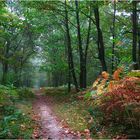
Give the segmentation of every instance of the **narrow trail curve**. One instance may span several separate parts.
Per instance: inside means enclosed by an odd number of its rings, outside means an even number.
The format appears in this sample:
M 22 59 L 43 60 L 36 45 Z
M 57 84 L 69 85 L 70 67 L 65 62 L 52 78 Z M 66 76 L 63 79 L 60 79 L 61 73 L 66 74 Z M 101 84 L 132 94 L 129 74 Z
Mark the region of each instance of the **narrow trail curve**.
M 59 121 L 57 121 L 57 118 L 53 113 L 51 109 L 47 103 L 47 97 L 45 97 L 40 93 L 42 92 L 39 91 L 35 92 L 36 96 L 36 98 L 33 103 L 33 108 L 34 112 L 40 116 L 41 120 L 40 119 L 41 128 L 41 132 L 40 136 L 41 138 L 50 139 L 77 139 L 79 138 L 71 134 L 67 134 L 66 131 L 67 133 L 66 129 L 61 126 Z

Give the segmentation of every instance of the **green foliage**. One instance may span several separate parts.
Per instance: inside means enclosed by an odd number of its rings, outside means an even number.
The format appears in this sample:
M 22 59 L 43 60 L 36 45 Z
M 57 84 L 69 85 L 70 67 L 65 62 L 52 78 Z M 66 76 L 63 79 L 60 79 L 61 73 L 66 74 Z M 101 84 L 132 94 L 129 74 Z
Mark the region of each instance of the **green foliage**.
M 132 71 L 127 74 L 127 75 L 131 77 L 139 77 L 140 79 L 140 71 Z
M 88 112 L 89 110 L 90 115 L 93 117 L 94 121 L 91 125 L 90 123 L 90 129 L 93 133 L 93 131 L 97 133 L 97 132 L 101 131 L 101 130 L 103 127 L 102 123 L 103 125 L 104 114 L 100 109 L 98 106 L 93 106 L 95 107 L 89 107 Z
M 64 1 L 46 1 L 21 1 L 17 2 L 15 1 L 6 5 L 5 1 L 0 1 L 0 27 L 1 25 L 0 34 L 0 62 L 7 62 L 9 67 L 9 73 L 6 83 L 15 83 L 12 81 L 17 81 L 18 85 L 14 85 L 19 86 L 25 85 L 28 80 L 26 79 L 31 79 L 28 85 L 32 85 L 34 79 L 31 77 L 26 78 L 25 71 L 27 76 L 27 71 L 33 66 L 32 73 L 36 69 L 41 70 L 38 72 L 45 72 L 48 77 L 47 82 L 49 86 L 54 86 L 66 84 L 66 78 L 68 75 L 68 62 L 67 58 L 68 54 L 66 44 L 66 34 L 64 20 L 65 14 L 64 5 Z M 88 26 L 89 16 L 91 10 L 91 18 L 93 19 L 91 25 L 91 32 L 89 38 L 89 43 L 87 59 L 87 82 L 89 86 L 93 80 L 101 69 L 101 66 L 98 58 L 97 35 L 96 27 L 94 19 L 94 15 L 92 9 L 98 5 L 99 6 L 100 22 L 103 35 L 104 44 L 105 48 L 106 60 L 108 68 L 108 71 L 111 71 L 111 67 L 110 63 L 112 59 L 112 43 L 115 43 L 114 64 L 115 68 L 122 65 L 126 65 L 128 69 L 132 63 L 131 53 L 132 41 L 132 34 L 128 32 L 131 31 L 132 25 L 131 27 L 130 16 L 132 9 L 132 5 L 131 0 L 123 2 L 117 2 L 116 5 L 117 13 L 116 11 L 115 30 L 115 37 L 116 38 L 112 39 L 113 27 L 113 2 L 109 1 L 98 1 L 94 2 L 90 1 L 79 1 L 79 11 L 81 31 L 80 31 L 82 40 L 83 54 L 86 47 Z M 76 74 L 77 78 L 79 74 L 79 59 L 77 41 L 77 31 L 76 22 L 75 5 L 74 1 L 67 1 L 68 17 L 71 41 L 72 51 L 74 62 L 74 67 Z M 9 47 L 7 55 L 5 50 Z M 8 42 L 9 46 L 5 46 L 6 42 Z M 40 61 L 35 62 L 34 58 Z M 54 83 L 59 80 L 58 84 Z
M 97 95 L 97 91 L 95 90 L 91 90 L 93 91 L 89 91 L 84 95 L 85 99 L 91 99 L 91 97 L 95 95 L 96 93 Z
M 11 86 L 13 87 L 9 86 L 10 87 L 6 86 L 0 85 L 0 104 L 4 105 L 2 104 L 8 104 L 13 102 L 17 100 L 19 96 L 15 88 L 16 87 Z
M 13 86 L 6 86 L 0 85 L 0 139 L 15 139 L 22 138 L 27 139 L 31 138 L 32 133 L 33 129 L 32 126 L 33 124 L 32 120 L 29 115 L 27 117 L 27 114 L 22 111 L 22 110 L 17 107 L 17 105 L 21 96 L 23 96 L 22 99 L 28 98 L 33 96 L 31 90 L 26 89 L 22 89 L 18 90 Z M 23 95 L 24 93 L 27 95 Z M 22 101 L 20 100 L 20 102 Z
M 10 102 L 13 103 L 17 100 L 22 99 L 26 99 L 30 98 L 29 99 L 34 97 L 34 93 L 33 93 L 32 89 L 28 88 L 24 87 L 26 88 L 18 88 L 18 89 L 13 86 L 6 86 L 0 85 L 0 104 L 9 104 Z
M 0 137 L 1 139 L 5 139 L 6 137 L 6 139 L 11 138 L 9 139 L 13 138 L 11 139 L 20 138 L 31 138 L 32 131 L 31 126 L 31 119 L 15 107 L 13 106 L 3 106 L 5 107 L 1 108 L 0 107 L 1 111 L 0 118 L 1 116 L 0 123 Z M 1 115 L 2 113 L 2 117 Z M 25 129 L 24 127 L 25 125 Z
M 19 98 L 24 99 L 29 99 L 34 97 L 34 93 L 33 93 L 32 89 L 24 87 L 25 88 L 18 88 L 18 92 Z

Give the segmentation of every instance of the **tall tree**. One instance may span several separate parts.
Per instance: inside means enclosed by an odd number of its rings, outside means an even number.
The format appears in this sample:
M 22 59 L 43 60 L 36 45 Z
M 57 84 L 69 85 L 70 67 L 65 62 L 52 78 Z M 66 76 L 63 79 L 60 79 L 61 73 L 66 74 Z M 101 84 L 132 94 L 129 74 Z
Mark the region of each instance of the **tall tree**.
M 138 58 L 139 68 L 140 70 L 140 25 L 138 28 Z
M 76 90 L 77 91 L 79 91 L 78 86 L 78 85 L 75 72 L 73 58 L 72 49 L 71 44 L 71 40 L 69 26 L 68 17 L 68 13 L 66 0 L 65 1 L 65 21 L 66 31 L 67 41 L 68 55 L 68 64 L 69 68 L 68 66 L 69 70 L 69 76 L 68 74 L 69 78 L 69 83 L 70 83 L 70 79 L 71 73 L 73 78 L 73 79 Z M 70 84 L 69 85 L 69 91 L 70 89 Z
M 132 53 L 133 67 L 136 71 L 138 68 L 137 53 L 137 35 L 138 33 L 137 26 L 138 28 L 137 23 L 137 1 L 133 1 L 132 4 L 133 7 L 132 12 L 132 26 L 133 36 L 132 49 Z
M 105 59 L 105 50 L 103 38 L 103 34 L 100 26 L 100 20 L 99 9 L 99 5 L 98 1 L 96 2 L 95 3 L 95 4 L 93 8 L 95 9 L 93 9 L 94 11 L 95 19 L 97 31 L 97 39 L 98 49 L 99 57 L 102 67 L 102 71 L 107 71 L 107 67 Z
M 80 64 L 80 73 L 79 78 L 80 88 L 85 88 L 84 81 L 84 76 L 83 72 L 84 66 L 84 58 L 82 45 L 81 30 L 80 26 L 79 11 L 79 4 L 77 0 L 75 0 L 76 11 L 76 15 L 77 27 L 77 32 L 78 44 L 79 50 Z
M 79 13 L 80 9 L 79 2 L 76 0 L 75 0 L 76 12 L 76 16 L 77 28 L 77 32 L 78 46 L 79 50 L 80 66 L 80 71 L 79 78 L 80 88 L 86 88 L 87 84 L 87 57 L 88 51 L 90 40 L 91 24 L 91 18 L 89 18 L 88 23 L 87 33 L 85 47 L 83 42 L 82 44 L 81 26 L 80 23 L 80 11 Z M 88 9 L 90 14 L 89 17 L 91 17 L 91 10 L 90 5 Z
M 113 21 L 112 34 L 113 41 L 112 46 L 112 74 L 114 71 L 115 57 L 115 36 L 116 38 L 115 33 L 115 29 L 116 15 L 116 1 L 114 0 L 113 7 L 114 10 L 113 15 Z
M 91 26 L 91 18 L 89 18 L 88 27 L 87 32 L 86 43 L 85 47 L 84 56 L 83 69 L 83 88 L 86 88 L 87 86 L 87 57 L 89 46 L 90 40 Z M 90 17 L 91 15 L 91 8 L 90 10 Z

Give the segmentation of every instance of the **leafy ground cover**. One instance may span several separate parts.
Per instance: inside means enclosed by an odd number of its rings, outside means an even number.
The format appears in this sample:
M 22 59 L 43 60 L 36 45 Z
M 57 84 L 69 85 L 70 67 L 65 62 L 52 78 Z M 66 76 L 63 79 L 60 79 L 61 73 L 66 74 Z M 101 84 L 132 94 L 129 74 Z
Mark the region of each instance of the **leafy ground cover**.
M 64 127 L 69 127 L 71 130 L 67 133 L 77 133 L 83 137 L 85 137 L 87 132 L 89 132 L 88 127 L 88 121 L 90 117 L 90 115 L 88 111 L 86 102 L 77 99 L 77 95 L 74 93 L 67 93 L 67 91 L 63 88 L 46 88 L 45 91 L 45 95 L 49 97 L 52 105 L 52 109 L 59 119 L 60 119 L 61 123 L 63 123 Z
M 27 89 L 22 88 L 17 90 L 16 88 L 12 87 L 0 86 L 0 127 L 0 138 L 3 139 L 18 139 L 16 138 L 20 139 L 21 138 L 28 139 L 32 137 L 33 130 L 35 125 L 33 120 L 32 117 L 32 107 L 30 102 L 26 99 L 28 97 L 28 98 L 34 95 L 33 94 L 29 89 L 27 93 L 27 90 Z M 27 96 L 26 94 L 28 94 L 29 95 Z M 26 97 L 25 99 L 25 94 L 26 96 Z

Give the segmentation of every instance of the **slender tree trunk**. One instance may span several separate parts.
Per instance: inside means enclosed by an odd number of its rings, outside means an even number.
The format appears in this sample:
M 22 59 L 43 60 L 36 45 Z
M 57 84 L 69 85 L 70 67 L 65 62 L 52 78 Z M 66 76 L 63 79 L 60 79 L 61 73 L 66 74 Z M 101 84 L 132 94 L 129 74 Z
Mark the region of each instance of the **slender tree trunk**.
M 15 87 L 19 87 L 19 72 L 16 66 L 15 65 L 14 72 L 14 85 Z
M 79 49 L 80 63 L 80 77 L 79 78 L 80 88 L 85 88 L 84 81 L 84 75 L 85 77 L 84 73 L 85 69 L 84 64 L 84 56 L 82 46 L 81 31 L 80 26 L 79 11 L 79 5 L 77 0 L 75 0 L 76 10 L 76 15 L 77 27 L 77 31 L 78 45 Z
M 90 37 L 91 25 L 91 19 L 89 19 L 88 31 L 87 36 L 86 44 L 84 56 L 84 60 L 83 71 L 83 88 L 86 88 L 87 86 L 87 54 L 89 46 Z M 90 14 L 91 16 L 91 12 L 90 10 Z
M 140 71 L 140 25 L 138 28 L 138 57 L 139 69 Z M 140 12 L 138 15 L 138 20 L 140 18 Z M 139 1 L 138 5 L 140 3 Z M 138 22 L 139 22 L 140 21 L 138 21 Z
M 73 57 L 71 44 L 71 40 L 69 28 L 68 17 L 68 12 L 67 7 L 66 0 L 65 1 L 65 21 L 66 31 L 67 41 L 68 55 L 68 59 L 69 63 L 68 61 L 69 69 L 69 79 L 70 81 L 70 76 L 72 75 L 75 87 L 76 91 L 79 91 L 78 86 L 78 85 L 75 72 L 73 60 Z M 71 72 L 71 75 L 70 74 Z
M 113 23 L 112 34 L 113 40 L 112 44 L 113 42 L 112 47 L 112 73 L 113 73 L 115 68 L 114 63 L 115 65 L 115 27 L 116 13 L 116 3 L 114 0 L 114 10 L 113 19 Z
M 71 70 L 70 72 L 71 68 L 70 63 L 70 58 L 68 54 L 68 92 L 72 91 L 71 90 Z
M 3 70 L 2 68 L 3 72 L 2 79 L 2 84 L 5 85 L 6 85 L 7 81 L 7 77 L 8 69 L 8 64 L 9 63 L 5 62 L 3 64 Z
M 105 50 L 104 46 L 103 37 L 102 31 L 100 27 L 100 19 L 99 12 L 98 3 L 94 8 L 94 12 L 96 24 L 97 31 L 98 37 L 97 35 L 98 40 L 97 38 L 98 49 L 99 57 L 102 67 L 102 71 L 107 71 L 107 67 L 105 59 Z
M 140 28 L 138 31 L 138 58 L 139 68 L 140 70 Z
M 133 7 L 132 16 L 133 30 L 132 28 L 133 32 L 133 36 L 132 51 L 132 57 L 133 63 L 133 67 L 136 71 L 138 69 L 137 54 L 137 10 L 136 12 L 137 8 L 137 1 L 133 1 L 132 3 Z
M 23 64 L 22 59 L 20 63 L 19 74 L 19 87 L 22 87 L 23 86 L 22 81 L 22 76 Z
M 3 68 L 2 82 L 3 85 L 6 85 L 7 81 L 8 67 L 8 60 L 7 60 L 9 55 L 10 41 L 8 40 L 7 39 L 7 43 L 5 47 L 7 48 L 5 48 L 4 57 L 5 59 L 7 59 L 2 62 Z
M 67 39 L 68 38 L 64 37 L 65 39 L 65 43 L 66 49 L 65 53 L 67 58 L 68 66 L 68 73 L 66 77 L 67 77 L 66 83 L 67 81 L 68 85 L 68 92 L 72 91 L 71 90 L 71 70 L 70 72 L 71 68 L 70 61 L 70 56 L 68 51 L 67 42 L 66 44 L 67 40 Z
M 14 80 L 14 86 L 17 87 L 21 87 L 22 85 L 22 78 L 21 80 L 22 74 L 22 70 L 21 66 L 17 68 L 16 66 L 14 69 L 15 76 L 13 77 L 15 77 Z

